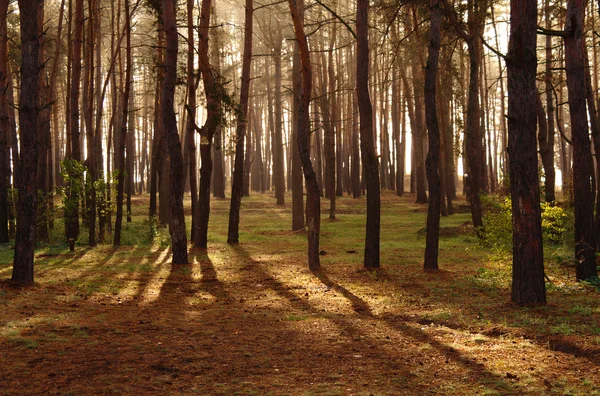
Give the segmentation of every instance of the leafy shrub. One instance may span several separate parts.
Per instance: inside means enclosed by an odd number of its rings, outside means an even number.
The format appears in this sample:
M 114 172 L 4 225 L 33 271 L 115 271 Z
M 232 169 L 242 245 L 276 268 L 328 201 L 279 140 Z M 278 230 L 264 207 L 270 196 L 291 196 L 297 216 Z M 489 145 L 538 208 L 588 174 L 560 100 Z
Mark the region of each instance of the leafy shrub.
M 541 207 L 542 209 L 542 228 L 544 240 L 556 244 L 562 243 L 564 239 L 564 234 L 567 230 L 567 224 L 568 216 L 562 208 L 558 206 L 552 206 L 548 203 L 542 203 Z
M 510 254 L 512 251 L 512 203 L 509 197 L 505 198 L 493 197 L 482 197 L 482 202 L 485 208 L 484 222 L 485 228 L 483 235 L 483 243 L 491 248 L 494 252 Z M 569 221 L 569 217 L 561 207 L 557 206 L 552 206 L 547 203 L 541 203 L 542 233 L 543 239 L 545 243 L 549 243 L 558 244 L 564 242 L 564 233 L 566 232 Z

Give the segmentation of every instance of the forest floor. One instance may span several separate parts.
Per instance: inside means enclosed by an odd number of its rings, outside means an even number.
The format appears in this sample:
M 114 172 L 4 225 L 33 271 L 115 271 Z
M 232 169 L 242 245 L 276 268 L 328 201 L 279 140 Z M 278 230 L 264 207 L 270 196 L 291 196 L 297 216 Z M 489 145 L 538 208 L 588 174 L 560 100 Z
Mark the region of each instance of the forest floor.
M 1 246 L 0 252 L 0 333 L 0 395 L 84 395 L 91 394 L 158 395 L 386 395 L 457 394 L 600 394 L 600 290 L 594 285 L 574 282 L 574 271 L 559 258 L 570 253 L 568 245 L 547 250 L 548 306 L 520 307 L 510 304 L 510 261 L 493 256 L 489 250 L 476 244 L 464 201 L 457 204 L 458 214 L 442 219 L 439 272 L 422 271 L 426 206 L 413 204 L 414 196 L 400 198 L 385 192 L 382 203 L 382 269 L 376 272 L 362 270 L 365 200 L 337 199 L 337 221 L 327 220 L 328 203 L 323 200 L 322 269 L 311 273 L 306 266 L 306 234 L 290 232 L 290 206 L 276 208 L 272 194 L 256 195 L 243 200 L 239 246 L 225 244 L 229 200 L 214 200 L 208 251 L 191 251 L 189 265 L 171 266 L 167 232 L 161 230 L 151 243 L 149 222 L 145 222 L 148 197 L 135 197 L 133 223 L 128 224 L 123 237 L 125 245 L 115 250 L 110 244 L 87 249 L 83 235 L 74 252 L 69 252 L 60 235 L 62 225 L 56 220 L 55 241 L 40 247 L 36 255 L 36 285 L 22 289 L 9 284 L 13 249 Z

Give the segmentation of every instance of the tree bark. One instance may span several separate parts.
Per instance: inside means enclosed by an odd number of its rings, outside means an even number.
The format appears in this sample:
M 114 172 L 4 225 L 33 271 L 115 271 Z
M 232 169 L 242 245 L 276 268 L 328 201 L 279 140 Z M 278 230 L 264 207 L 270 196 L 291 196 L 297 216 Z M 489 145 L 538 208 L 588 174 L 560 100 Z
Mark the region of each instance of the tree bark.
M 39 74 L 38 55 L 39 48 L 38 31 L 38 2 L 33 0 L 19 0 L 21 45 L 21 85 L 19 105 L 20 145 L 20 177 L 17 182 L 19 193 L 17 221 L 17 228 L 12 277 L 13 281 L 20 284 L 34 284 L 34 257 L 36 230 L 37 202 L 37 161 L 38 93 Z
M 187 117 L 186 130 L 187 152 L 189 181 L 191 197 L 191 209 L 192 215 L 191 234 L 190 238 L 193 240 L 195 231 L 196 209 L 195 203 L 198 199 L 196 147 L 195 138 L 195 127 L 194 122 L 196 115 L 197 108 L 196 93 L 196 84 L 194 78 L 195 55 L 193 18 L 194 0 L 187 0 L 187 6 L 188 40 L 187 53 L 188 57 L 187 66 L 188 112 L 194 114 Z
M 227 244 L 235 244 L 239 243 L 239 231 L 240 209 L 243 190 L 244 147 L 244 141 L 246 132 L 248 109 L 248 103 L 250 83 L 250 70 L 252 58 L 253 13 L 253 0 L 246 0 L 245 13 L 244 47 L 243 56 L 240 97 L 240 112 L 238 116 L 236 132 L 236 142 L 235 163 L 232 186 L 232 193 L 229 217 L 229 223 Z
M 207 112 L 207 118 L 203 127 L 198 130 L 201 138 L 200 152 L 202 164 L 200 175 L 199 197 L 196 212 L 197 219 L 195 223 L 196 227 L 194 234 L 194 246 L 206 249 L 208 237 L 208 226 L 210 211 L 210 184 L 213 164 L 211 152 L 211 148 L 214 134 L 221 122 L 221 86 L 215 71 L 211 67 L 209 56 L 208 38 L 212 0 L 203 0 L 201 7 L 198 50 L 199 56 L 199 66 L 203 81 L 206 98 Z
M 116 155 L 115 166 L 117 170 L 117 183 L 115 229 L 114 233 L 113 246 L 121 246 L 122 221 L 123 215 L 124 183 L 125 179 L 125 151 L 128 129 L 127 125 L 128 121 L 129 103 L 129 98 L 131 86 L 131 79 L 132 67 L 131 58 L 129 54 L 131 50 L 131 24 L 129 10 L 129 0 L 124 0 L 125 8 L 125 24 L 124 28 L 126 32 L 126 65 L 124 85 L 122 100 L 122 110 L 120 122 L 120 132 L 118 138 L 118 144 L 116 148 Z
M 380 264 L 380 187 L 378 171 L 378 162 L 376 154 L 373 133 L 373 116 L 368 84 L 369 68 L 368 23 L 368 16 L 369 0 L 357 0 L 357 15 L 356 19 L 357 39 L 357 92 L 360 122 L 360 137 L 361 153 L 367 193 L 367 209 L 366 232 L 364 259 L 364 267 L 370 269 L 379 268 Z
M 288 0 L 293 21 L 296 40 L 300 56 L 302 73 L 302 85 L 297 117 L 297 137 L 298 151 L 306 184 L 307 194 L 306 210 L 308 230 L 308 260 L 309 268 L 313 270 L 320 267 L 319 245 L 320 227 L 320 195 L 317 181 L 310 157 L 310 125 L 309 110 L 312 87 L 312 69 L 309 50 L 302 19 L 304 5 L 302 0 L 298 3 L 294 0 Z
M 302 78 L 302 62 L 299 51 L 298 43 L 296 42 L 294 46 L 293 65 L 292 77 L 293 83 L 293 108 L 291 116 L 292 123 L 291 130 L 291 135 L 289 139 L 289 149 L 291 153 L 291 183 L 288 182 L 292 189 L 292 230 L 296 231 L 305 229 L 304 204 L 302 166 L 302 161 L 300 158 L 298 143 L 298 128 L 300 123 L 299 116 L 300 111 L 303 79 Z
M 8 81 L 8 55 L 7 16 L 9 0 L 0 0 L 0 243 L 9 243 L 9 229 L 8 225 L 9 219 L 9 206 L 8 193 L 10 174 L 9 128 L 9 121 L 8 102 L 6 92 Z
M 575 228 L 575 254 L 577 265 L 576 274 L 577 280 L 584 280 L 597 275 L 595 259 L 595 243 L 593 223 L 594 216 L 594 192 L 592 188 L 592 180 L 594 176 L 587 120 L 586 106 L 584 58 L 584 24 L 583 26 L 585 0 L 568 0 L 565 29 L 565 60 L 573 145 L 573 181 Z
M 426 119 L 429 141 L 429 149 L 426 162 L 426 168 L 429 191 L 426 244 L 424 264 L 424 269 L 438 270 L 439 233 L 441 196 L 440 166 L 439 162 L 440 156 L 440 136 L 436 102 L 436 85 L 441 37 L 441 17 L 439 0 L 430 0 L 430 17 L 431 21 L 429 43 L 429 57 L 427 63 L 425 75 L 425 103 Z
M 537 66 L 536 43 L 537 0 L 511 0 L 510 38 L 507 62 L 508 72 L 508 145 L 513 234 L 512 302 L 519 304 L 546 304 L 541 221 L 540 197 L 538 177 L 536 133 L 537 127 L 537 119 L 536 108 L 530 104 L 540 101 L 536 86 L 536 70 Z
M 177 72 L 177 62 L 178 40 L 175 11 L 175 0 L 162 0 L 162 8 L 163 26 L 165 31 L 166 43 L 164 77 L 162 91 L 161 107 L 164 132 L 167 138 L 170 158 L 170 175 L 169 204 L 171 213 L 169 226 L 171 235 L 172 259 L 173 264 L 188 264 L 187 241 L 183 201 L 184 186 L 185 178 L 182 149 L 179 137 L 174 106 L 174 102 Z M 125 0 L 126 4 L 130 0 Z

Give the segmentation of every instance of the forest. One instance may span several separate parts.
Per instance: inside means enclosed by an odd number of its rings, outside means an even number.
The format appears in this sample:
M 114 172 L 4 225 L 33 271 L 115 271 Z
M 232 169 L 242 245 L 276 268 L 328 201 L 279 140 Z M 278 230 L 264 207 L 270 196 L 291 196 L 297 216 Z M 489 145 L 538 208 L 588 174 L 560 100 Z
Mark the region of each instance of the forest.
M 0 390 L 0 394 L 390 395 L 439 394 L 600 394 L 600 283 L 597 258 L 600 247 L 600 13 L 600 0 L 0 0 Z

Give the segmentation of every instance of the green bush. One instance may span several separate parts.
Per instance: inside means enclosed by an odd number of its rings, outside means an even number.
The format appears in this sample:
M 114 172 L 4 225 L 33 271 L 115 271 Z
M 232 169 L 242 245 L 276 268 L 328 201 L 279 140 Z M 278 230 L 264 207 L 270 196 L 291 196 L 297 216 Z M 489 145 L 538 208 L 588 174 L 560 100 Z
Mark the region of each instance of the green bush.
M 482 202 L 485 208 L 484 222 L 485 228 L 483 235 L 483 243 L 496 252 L 510 254 L 512 251 L 512 205 L 511 198 L 489 197 L 482 197 Z M 567 229 L 569 217 L 561 207 L 557 206 L 552 206 L 547 203 L 541 203 L 542 233 L 544 243 L 558 244 L 564 242 L 564 235 Z
M 563 242 L 564 238 L 564 234 L 567 230 L 567 224 L 568 216 L 562 208 L 558 206 L 552 206 L 548 203 L 542 203 L 541 207 L 542 209 L 542 228 L 544 240 L 551 243 L 558 244 Z

